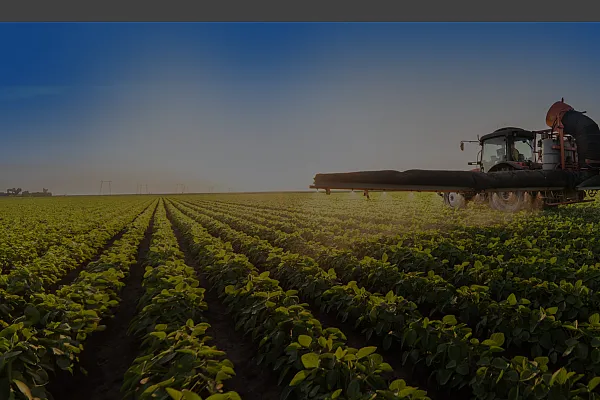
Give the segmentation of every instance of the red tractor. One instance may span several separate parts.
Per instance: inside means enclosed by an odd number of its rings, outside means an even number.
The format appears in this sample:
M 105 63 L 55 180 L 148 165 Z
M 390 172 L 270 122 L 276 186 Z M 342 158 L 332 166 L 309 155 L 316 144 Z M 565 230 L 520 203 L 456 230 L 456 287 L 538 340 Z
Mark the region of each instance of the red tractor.
M 546 116 L 546 123 L 551 129 L 533 131 L 512 127 L 502 128 L 481 137 L 477 141 L 464 141 L 459 144 L 462 151 L 466 142 L 474 142 L 480 145 L 477 161 L 467 163 L 478 167 L 470 171 L 441 171 L 411 170 L 402 172 L 394 171 L 372 171 L 326 174 L 317 174 L 311 188 L 324 189 L 329 194 L 332 189 L 363 190 L 367 198 L 369 191 L 426 191 L 439 193 L 447 205 L 453 208 L 464 208 L 469 201 L 488 202 L 493 209 L 512 212 L 524 209 L 545 207 L 589 201 L 586 196 L 593 197 L 600 188 L 600 130 L 595 122 L 581 112 L 576 111 L 562 100 L 551 107 Z

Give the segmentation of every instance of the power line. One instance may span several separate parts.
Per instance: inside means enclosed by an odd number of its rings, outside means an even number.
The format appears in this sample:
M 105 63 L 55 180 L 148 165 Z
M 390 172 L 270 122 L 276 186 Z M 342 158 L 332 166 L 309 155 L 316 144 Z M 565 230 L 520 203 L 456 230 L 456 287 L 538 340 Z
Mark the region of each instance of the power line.
M 148 185 L 146 184 L 137 184 L 136 189 L 136 194 L 141 195 L 141 194 L 148 194 Z M 145 189 L 145 193 L 144 193 L 144 189 Z
M 102 195 L 103 184 L 108 183 L 109 193 L 110 196 L 112 192 L 111 189 L 111 185 L 112 181 L 110 180 L 101 180 L 100 189 L 100 193 L 98 194 Z

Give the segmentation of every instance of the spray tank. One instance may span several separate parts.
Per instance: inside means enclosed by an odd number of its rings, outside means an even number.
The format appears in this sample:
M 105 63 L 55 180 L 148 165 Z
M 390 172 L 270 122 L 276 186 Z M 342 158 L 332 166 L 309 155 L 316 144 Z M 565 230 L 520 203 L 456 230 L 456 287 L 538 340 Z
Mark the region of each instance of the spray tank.
M 600 129 L 596 123 L 583 112 L 576 111 L 562 99 L 551 106 L 546 116 L 546 124 L 552 129 L 563 133 L 563 139 L 566 143 L 564 148 L 565 152 L 565 164 L 569 163 L 582 169 L 600 169 Z M 544 161 L 544 168 L 550 169 L 551 162 L 555 159 L 555 146 L 560 148 L 558 139 L 551 145 L 542 138 L 542 160 L 546 152 L 549 161 L 547 168 Z M 574 138 L 577 145 L 573 144 L 568 136 Z

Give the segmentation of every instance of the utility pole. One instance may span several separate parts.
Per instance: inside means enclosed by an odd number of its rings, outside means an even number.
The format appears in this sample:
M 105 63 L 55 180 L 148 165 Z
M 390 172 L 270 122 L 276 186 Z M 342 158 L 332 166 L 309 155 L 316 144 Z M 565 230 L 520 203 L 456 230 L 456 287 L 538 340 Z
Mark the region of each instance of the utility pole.
M 103 184 L 108 183 L 109 193 L 110 196 L 111 194 L 111 185 L 112 181 L 110 180 L 101 180 L 100 191 L 100 195 L 102 195 Z

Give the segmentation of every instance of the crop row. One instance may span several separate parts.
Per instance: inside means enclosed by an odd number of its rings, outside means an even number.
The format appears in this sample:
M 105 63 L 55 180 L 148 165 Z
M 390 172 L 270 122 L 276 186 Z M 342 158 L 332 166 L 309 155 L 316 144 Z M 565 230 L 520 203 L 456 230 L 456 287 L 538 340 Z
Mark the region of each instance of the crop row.
M 170 223 L 167 218 L 162 199 L 155 214 L 149 252 L 146 257 L 146 269 L 143 282 L 145 292 L 138 304 L 139 311 L 131 323 L 129 333 L 142 340 L 140 356 L 136 358 L 131 366 L 125 374 L 123 388 L 126 398 L 147 399 L 162 399 L 173 398 L 196 399 L 195 395 L 210 399 L 240 399 L 235 392 L 224 392 L 222 383 L 235 374 L 232 363 L 225 358 L 225 353 L 206 343 L 211 339 L 205 334 L 210 325 L 204 320 L 203 313 L 208 307 L 204 299 L 205 289 L 200 287 L 193 268 L 186 265 Z
M 264 211 L 284 211 L 292 213 L 301 213 L 331 218 L 347 223 L 389 224 L 393 223 L 405 228 L 429 225 L 445 224 L 450 216 L 454 226 L 458 223 L 468 224 L 477 217 L 477 213 L 464 212 L 460 213 L 455 213 L 443 205 L 438 196 L 426 193 L 418 194 L 412 194 L 399 193 L 380 196 L 378 200 L 372 201 L 365 201 L 360 192 L 355 194 L 340 194 L 329 196 L 316 194 L 312 196 L 300 195 L 285 195 L 278 201 L 271 196 L 258 196 L 254 199 L 247 197 L 243 199 L 227 197 L 222 200 L 211 197 L 208 201 L 221 202 L 227 204 L 244 205 L 248 207 Z M 488 220 L 506 220 L 506 214 L 494 212 L 487 212 L 486 216 Z
M 327 236 L 326 232 L 333 233 L 327 243 L 335 242 L 346 247 L 351 240 L 357 256 L 368 255 L 377 256 L 377 249 L 383 251 L 386 246 L 402 242 L 405 247 L 409 241 L 415 247 L 423 247 L 431 249 L 435 255 L 445 256 L 452 265 L 475 261 L 469 255 L 492 256 L 487 263 L 496 263 L 500 255 L 504 261 L 514 256 L 544 259 L 549 259 L 555 256 L 559 260 L 579 265 L 595 263 L 597 259 L 594 255 L 600 251 L 600 243 L 597 238 L 598 221 L 590 220 L 589 215 L 569 218 L 553 215 L 537 215 L 516 219 L 510 224 L 497 227 L 485 227 L 473 226 L 460 228 L 455 226 L 449 233 L 416 232 L 407 232 L 401 235 L 389 235 L 388 232 L 398 230 L 398 224 L 376 225 L 365 222 L 362 228 L 360 223 L 354 226 L 354 231 L 339 219 L 337 225 L 334 219 L 325 219 L 317 212 L 308 215 L 299 211 L 289 212 L 298 214 L 299 218 L 295 218 L 290 222 L 302 228 L 319 229 L 321 237 Z M 259 216 L 267 214 L 271 217 L 282 215 L 283 211 L 257 209 L 243 210 L 229 204 L 223 204 L 223 211 L 242 211 L 247 214 Z M 378 231 L 379 237 L 364 237 L 360 240 L 356 236 L 358 232 L 370 233 Z M 315 235 L 310 231 L 297 231 L 308 241 Z M 281 225 L 278 229 L 291 233 L 292 229 L 289 223 Z M 212 203 L 211 208 L 220 207 Z
M 78 361 L 78 355 L 83 349 L 85 341 L 90 334 L 103 329 L 102 320 L 110 315 L 120 301 L 119 293 L 124 284 L 123 280 L 128 274 L 130 266 L 135 263 L 138 249 L 153 213 L 153 208 L 147 208 L 128 228 L 125 234 L 100 256 L 97 261 L 88 264 L 72 284 L 63 286 L 53 294 L 39 292 L 32 295 L 27 300 L 27 304 L 24 314 L 8 323 L 4 322 L 0 334 L 0 352 L 2 359 L 0 366 L 0 383 L 1 397 L 8 399 L 44 399 L 51 398 L 45 387 L 57 369 L 71 371 Z
M 197 259 L 203 271 L 225 302 L 237 325 L 258 342 L 258 362 L 280 373 L 279 383 L 288 382 L 284 395 L 293 395 L 302 399 L 314 398 L 321 399 L 364 399 L 368 398 L 399 399 L 425 398 L 426 392 L 407 386 L 403 380 L 394 380 L 390 383 L 386 377 L 393 369 L 385 363 L 374 347 L 355 349 L 345 345 L 346 338 L 340 330 L 333 328 L 324 329 L 320 323 L 300 301 L 295 291 L 284 291 L 276 280 L 270 278 L 268 273 L 260 273 L 246 256 L 233 252 L 231 245 L 209 234 L 203 227 L 169 204 L 168 209 L 176 226 L 182 232 L 191 252 Z
M 114 237 L 136 218 L 142 210 L 138 205 L 138 208 L 131 210 L 126 214 L 121 215 L 100 227 L 84 234 L 79 235 L 58 245 L 52 246 L 45 255 L 35 260 L 28 265 L 15 268 L 9 273 L 5 275 L 0 275 L 0 320 L 9 320 L 24 309 L 28 297 L 36 293 L 44 292 L 49 285 L 55 284 L 70 271 L 80 265 L 91 261 L 109 242 Z M 149 210 L 149 204 L 142 205 Z
M 578 223 L 567 220 L 554 224 L 554 228 L 545 227 L 535 231 L 535 237 L 519 236 L 517 231 L 510 231 L 512 236 L 485 237 L 478 232 L 492 232 L 496 229 L 466 228 L 461 235 L 461 229 L 453 229 L 451 236 L 427 233 L 371 238 L 363 233 L 363 237 L 359 239 L 360 229 L 354 232 L 346 230 L 341 236 L 339 230 L 323 224 L 318 217 L 310 224 L 300 224 L 286 223 L 259 215 L 237 212 L 226 206 L 220 210 L 227 214 L 235 214 L 262 225 L 268 230 L 273 229 L 297 236 L 307 241 L 316 241 L 332 246 L 351 249 L 353 254 L 358 257 L 370 256 L 374 258 L 380 258 L 388 251 L 401 250 L 398 257 L 389 257 L 393 261 L 400 260 L 407 264 L 416 264 L 416 270 L 422 271 L 434 267 L 426 261 L 437 262 L 436 266 L 441 267 L 434 271 L 442 275 L 456 285 L 477 284 L 490 284 L 484 280 L 489 276 L 470 276 L 471 269 L 466 267 L 474 266 L 477 261 L 495 272 L 491 279 L 497 278 L 498 268 L 507 269 L 512 275 L 517 274 L 522 278 L 528 278 L 542 270 L 547 272 L 547 279 L 552 281 L 571 278 L 562 269 L 567 268 L 571 270 L 588 265 L 594 265 L 598 260 L 597 254 L 600 250 L 598 239 L 598 225 L 593 223 Z M 454 274 L 446 266 L 460 264 L 459 274 Z M 600 270 L 600 266 L 592 266 L 593 271 Z M 539 216 L 545 223 L 548 218 Z M 511 278 L 510 274 L 500 278 Z M 571 239 L 565 242 L 565 235 Z M 220 209 L 211 205 L 211 209 Z M 475 267 L 476 273 L 481 270 Z M 536 219 L 531 217 L 528 222 Z
M 303 240 L 296 235 L 274 230 L 259 224 L 249 223 L 247 218 L 239 218 L 234 215 L 200 209 L 196 209 L 220 219 L 248 233 L 256 233 L 275 245 L 313 257 L 325 268 L 333 268 L 342 275 L 372 290 L 388 291 L 393 290 L 434 311 L 446 310 L 460 314 L 463 321 L 476 321 L 487 315 L 493 317 L 491 322 L 502 323 L 498 318 L 494 318 L 498 311 L 497 304 L 514 297 L 512 306 L 530 304 L 530 309 L 558 307 L 555 314 L 558 319 L 570 320 L 574 319 L 587 320 L 600 305 L 600 296 L 582 283 L 584 279 L 588 282 L 598 274 L 595 270 L 584 269 L 578 272 L 580 279 L 572 283 L 566 281 L 555 283 L 550 280 L 544 280 L 544 269 L 538 272 L 539 277 L 521 278 L 511 273 L 506 275 L 502 269 L 485 268 L 479 260 L 472 269 L 464 265 L 453 269 L 446 260 L 439 260 L 426 251 L 418 252 L 400 245 L 388 246 L 381 261 L 370 257 L 360 260 L 349 251 L 338 251 L 318 243 Z M 480 278 L 475 282 L 462 282 L 465 276 L 476 276 Z M 452 276 L 447 280 L 434 272 Z M 485 320 L 482 329 L 486 326 Z
M 306 240 L 315 240 L 313 234 L 328 233 L 336 245 L 356 240 L 366 234 L 370 236 L 391 235 L 398 230 L 393 223 L 382 224 L 376 224 L 367 222 L 347 221 L 342 221 L 334 217 L 307 215 L 301 211 L 267 210 L 259 208 L 229 204 L 211 201 L 187 201 L 187 203 L 198 205 L 225 212 L 239 213 L 251 218 L 257 222 L 263 219 L 274 224 L 275 228 L 288 233 L 296 232 L 300 227 L 301 231 L 300 233 Z
M 140 203 L 139 199 L 116 203 L 105 201 L 99 203 L 81 202 L 71 200 L 68 207 L 54 203 L 40 204 L 36 202 L 29 204 L 13 204 L 7 210 L 3 210 L 0 222 L 0 272 L 6 273 L 17 266 L 25 265 L 44 255 L 51 246 L 59 245 L 77 235 L 98 227 L 122 214 L 128 214 L 133 209 L 139 209 Z
M 549 361 L 547 357 L 537 357 L 533 362 L 521 356 L 511 360 L 491 354 L 503 351 L 504 337 L 502 333 L 493 334 L 490 339 L 482 341 L 472 338 L 472 331 L 449 314 L 439 321 L 421 317 L 413 303 L 391 293 L 385 296 L 369 293 L 353 284 L 339 285 L 334 272 L 321 270 L 312 260 L 274 248 L 267 242 L 236 231 L 210 218 L 195 215 L 196 219 L 217 234 L 232 242 L 241 251 L 249 255 L 279 278 L 320 304 L 325 309 L 337 309 L 344 319 L 352 317 L 368 336 L 375 334 L 382 337 L 384 348 L 389 348 L 395 341 L 403 352 L 403 358 L 415 364 L 424 363 L 436 375 L 438 383 L 452 387 L 459 387 L 470 384 L 476 396 L 486 398 L 490 391 L 500 396 L 507 395 L 512 390 L 552 392 L 565 392 L 575 395 L 578 390 L 586 391 L 595 386 L 595 380 L 591 380 L 589 386 L 578 385 L 571 379 L 548 382 L 524 379 L 526 375 L 542 376 L 547 373 Z M 569 375 L 566 369 L 561 368 L 556 371 L 557 376 Z M 571 378 L 583 376 L 572 373 Z
M 593 310 L 591 300 L 598 299 L 597 295 L 589 296 L 589 290 L 582 285 L 554 284 L 545 282 L 536 286 L 532 280 L 498 280 L 497 285 L 517 289 L 519 297 L 511 294 L 499 302 L 491 299 L 488 287 L 476 286 L 456 288 L 439 276 L 433 274 L 405 273 L 385 260 L 365 259 L 360 262 L 349 254 L 305 243 L 303 247 L 316 255 L 318 263 L 305 256 L 305 264 L 320 266 L 324 270 L 332 268 L 343 282 L 356 282 L 367 289 L 385 292 L 391 291 L 415 302 L 429 314 L 455 313 L 461 322 L 465 322 L 474 329 L 477 337 L 486 337 L 494 333 L 504 333 L 510 351 L 529 352 L 532 357 L 547 356 L 557 366 L 568 366 L 578 372 L 593 375 L 600 372 L 600 350 L 598 344 L 600 328 L 597 324 L 598 315 L 590 313 L 584 318 L 585 323 L 566 319 L 569 314 L 577 316 L 579 310 L 587 312 Z M 259 232 L 258 236 L 268 235 L 268 241 L 284 248 L 291 242 L 291 248 L 297 248 L 298 238 L 280 232 L 276 234 L 263 227 L 229 216 L 205 210 L 200 211 L 233 224 L 234 228 L 249 233 Z M 533 306 L 523 293 L 536 295 L 537 305 Z M 571 298 L 576 299 L 582 307 L 576 308 Z M 583 307 L 585 300 L 588 307 Z

